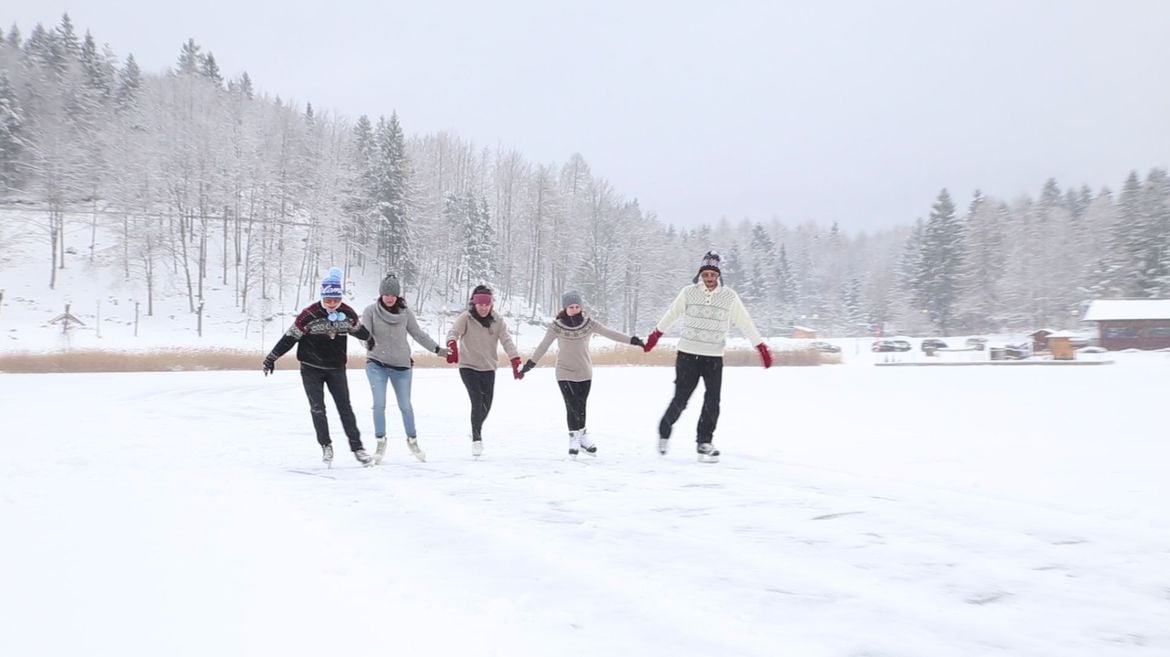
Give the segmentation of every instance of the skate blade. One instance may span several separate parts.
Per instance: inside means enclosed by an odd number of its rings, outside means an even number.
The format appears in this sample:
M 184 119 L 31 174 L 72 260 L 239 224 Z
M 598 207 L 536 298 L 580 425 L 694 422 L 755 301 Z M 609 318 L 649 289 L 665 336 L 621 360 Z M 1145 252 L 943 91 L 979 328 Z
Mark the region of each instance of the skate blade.
M 703 463 L 719 463 L 719 456 L 699 455 L 698 458 L 698 462 Z

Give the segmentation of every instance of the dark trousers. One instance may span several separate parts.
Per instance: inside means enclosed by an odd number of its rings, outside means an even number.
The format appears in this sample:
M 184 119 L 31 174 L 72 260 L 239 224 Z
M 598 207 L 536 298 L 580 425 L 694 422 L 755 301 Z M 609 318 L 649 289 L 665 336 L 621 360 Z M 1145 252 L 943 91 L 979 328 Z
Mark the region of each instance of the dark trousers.
M 558 384 L 565 403 L 567 418 L 567 424 L 570 431 L 577 431 L 585 428 L 586 422 L 586 406 L 591 387 L 591 381 L 583 381 L 579 382 L 559 380 Z
M 311 415 L 319 445 L 331 445 L 325 405 L 324 388 L 328 388 L 340 416 L 351 450 L 355 451 L 363 448 L 354 413 L 351 406 L 346 369 L 321 369 L 302 364 L 300 369 L 303 385 L 309 401 Z
M 697 443 L 712 442 L 720 411 L 721 386 L 723 363 L 723 357 L 693 355 L 679 351 L 676 360 L 676 372 L 674 396 L 660 422 L 659 435 L 663 438 L 669 438 L 674 424 L 684 410 L 700 379 L 703 380 L 705 391 L 703 403 L 697 429 Z
M 491 408 L 494 392 L 495 370 L 483 372 L 467 368 L 460 368 L 460 376 L 467 390 L 471 405 L 472 440 L 482 440 L 482 427 Z

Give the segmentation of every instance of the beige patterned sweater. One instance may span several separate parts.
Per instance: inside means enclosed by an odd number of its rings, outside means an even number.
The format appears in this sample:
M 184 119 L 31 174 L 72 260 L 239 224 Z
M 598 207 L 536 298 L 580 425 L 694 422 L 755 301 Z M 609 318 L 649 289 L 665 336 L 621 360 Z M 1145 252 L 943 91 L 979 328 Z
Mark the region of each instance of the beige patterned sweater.
M 629 344 L 630 337 L 607 327 L 586 316 L 579 326 L 570 326 L 560 319 L 554 320 L 547 330 L 545 336 L 532 355 L 531 360 L 537 363 L 556 339 L 558 347 L 556 366 L 556 380 L 578 382 L 592 380 L 592 362 L 589 348 L 592 335 L 596 333 L 620 343 Z

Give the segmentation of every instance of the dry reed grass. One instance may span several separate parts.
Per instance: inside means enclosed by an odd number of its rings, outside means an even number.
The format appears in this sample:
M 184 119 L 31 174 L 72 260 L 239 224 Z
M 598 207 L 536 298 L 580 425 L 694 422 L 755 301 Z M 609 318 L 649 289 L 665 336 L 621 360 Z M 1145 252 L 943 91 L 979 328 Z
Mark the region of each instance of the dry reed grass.
M 85 350 L 46 352 L 17 352 L 0 354 L 0 372 L 17 373 L 157 372 L 164 371 L 260 370 L 265 353 L 228 349 L 172 349 L 144 352 L 127 352 L 96 350 Z M 620 345 L 594 349 L 592 355 L 595 366 L 673 366 L 676 351 L 667 345 L 646 353 L 635 347 Z M 780 366 L 808 366 L 840 361 L 840 354 L 823 354 L 811 349 L 773 351 L 774 364 Z M 759 356 L 754 349 L 729 349 L 724 356 L 726 366 L 760 366 Z M 415 366 L 421 368 L 448 367 L 444 359 L 430 354 L 415 354 Z M 276 362 L 276 370 L 296 370 L 299 366 L 294 353 L 289 353 Z M 348 365 L 349 369 L 362 369 L 365 364 L 364 356 L 350 356 Z M 550 367 L 555 364 L 555 358 L 547 355 L 539 366 Z M 499 360 L 500 367 L 508 367 L 508 359 L 502 355 Z M 521 358 L 526 361 L 531 352 L 521 352 Z

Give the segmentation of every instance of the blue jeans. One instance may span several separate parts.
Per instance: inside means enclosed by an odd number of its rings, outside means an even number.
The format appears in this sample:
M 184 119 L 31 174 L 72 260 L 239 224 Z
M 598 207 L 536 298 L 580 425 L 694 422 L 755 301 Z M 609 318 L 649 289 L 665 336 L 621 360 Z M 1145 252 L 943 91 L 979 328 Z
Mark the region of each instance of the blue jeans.
M 384 437 L 386 433 L 385 413 L 387 390 L 387 380 L 392 385 L 403 422 L 404 429 L 407 437 L 416 437 L 416 432 L 411 397 L 412 369 L 398 370 L 367 360 L 365 368 L 371 388 L 373 400 L 373 415 L 376 437 Z

